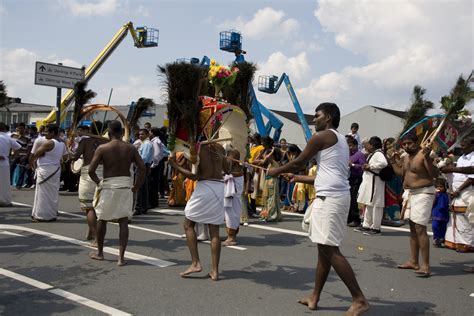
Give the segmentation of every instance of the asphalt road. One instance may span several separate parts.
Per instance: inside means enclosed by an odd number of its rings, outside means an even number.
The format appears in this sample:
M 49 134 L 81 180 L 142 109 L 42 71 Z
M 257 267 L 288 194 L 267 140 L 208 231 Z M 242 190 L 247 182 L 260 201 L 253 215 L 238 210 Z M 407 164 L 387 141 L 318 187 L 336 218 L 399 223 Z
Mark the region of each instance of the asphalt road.
M 335 272 L 331 271 L 320 301 L 318 313 L 310 311 L 296 301 L 310 292 L 313 286 L 317 249 L 301 231 L 300 216 L 285 214 L 282 223 L 267 223 L 255 220 L 247 227 L 241 227 L 238 238 L 240 247 L 222 249 L 220 270 L 221 281 L 214 282 L 206 277 L 210 267 L 210 244 L 200 243 L 199 250 L 204 270 L 194 278 L 183 279 L 179 275 L 190 263 L 190 256 L 182 235 L 183 209 L 159 208 L 149 214 L 133 218 L 127 252 L 129 263 L 123 267 L 116 267 L 118 243 L 118 227 L 112 223 L 108 225 L 106 240 L 106 260 L 101 262 L 88 259 L 90 250 L 84 240 L 86 228 L 84 216 L 80 211 L 77 196 L 60 196 L 61 215 L 56 223 L 31 223 L 30 216 L 34 193 L 32 190 L 14 191 L 15 207 L 0 208 L 0 315 L 98 315 L 102 314 L 175 315 L 295 315 L 303 314 L 340 315 L 350 306 L 350 294 Z M 383 228 L 382 236 L 365 236 L 348 229 L 341 249 L 351 264 L 362 288 L 371 305 L 371 310 L 365 315 L 474 315 L 474 275 L 461 272 L 464 266 L 474 264 L 474 254 L 461 254 L 445 249 L 431 248 L 432 277 L 427 279 L 417 278 L 412 271 L 395 269 L 396 264 L 405 261 L 409 256 L 407 227 L 395 228 Z M 222 227 L 221 236 L 226 234 Z

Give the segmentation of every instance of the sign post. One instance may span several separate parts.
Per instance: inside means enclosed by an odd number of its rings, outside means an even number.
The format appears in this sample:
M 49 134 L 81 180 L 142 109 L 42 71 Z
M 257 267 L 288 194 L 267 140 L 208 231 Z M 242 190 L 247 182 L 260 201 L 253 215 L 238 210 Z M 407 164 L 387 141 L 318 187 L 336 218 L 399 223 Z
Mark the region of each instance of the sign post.
M 58 126 L 60 125 L 61 105 L 61 88 L 73 89 L 76 83 L 85 80 L 85 67 L 79 68 L 64 66 L 60 63 L 56 65 L 37 61 L 35 69 L 35 84 L 55 87 L 57 88 L 56 105 L 56 122 Z

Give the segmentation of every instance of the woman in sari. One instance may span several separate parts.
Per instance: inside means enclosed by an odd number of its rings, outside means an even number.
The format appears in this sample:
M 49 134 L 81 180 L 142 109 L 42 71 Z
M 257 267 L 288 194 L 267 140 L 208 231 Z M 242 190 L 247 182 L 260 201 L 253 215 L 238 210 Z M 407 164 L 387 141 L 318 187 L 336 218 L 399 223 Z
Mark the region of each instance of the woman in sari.
M 281 215 L 279 195 L 279 182 L 278 177 L 272 177 L 268 176 L 265 171 L 265 177 L 263 189 L 263 195 L 262 199 L 263 203 L 263 207 L 260 215 L 263 220 L 271 222 L 272 221 L 281 221 Z M 278 167 L 281 156 L 280 150 L 276 148 L 271 149 L 267 149 L 263 159 L 254 162 L 258 165 L 264 166 L 268 169 Z

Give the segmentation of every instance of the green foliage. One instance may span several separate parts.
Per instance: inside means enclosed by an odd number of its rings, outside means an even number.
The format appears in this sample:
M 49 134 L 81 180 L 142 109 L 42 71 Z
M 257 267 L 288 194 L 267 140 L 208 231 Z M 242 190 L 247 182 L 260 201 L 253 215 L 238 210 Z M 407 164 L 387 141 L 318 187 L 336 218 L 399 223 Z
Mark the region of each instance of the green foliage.
M 403 131 L 405 131 L 419 121 L 425 117 L 428 110 L 433 108 L 434 104 L 430 101 L 424 99 L 424 95 L 427 90 L 420 86 L 416 85 L 413 90 L 411 99 L 412 103 L 410 107 L 407 112 L 407 114 L 405 118 L 405 122 L 404 126 Z
M 5 107 L 9 112 L 8 103 L 9 105 L 9 99 L 7 94 L 7 90 L 6 86 L 3 81 L 0 80 L 0 108 L 1 108 Z
M 473 98 L 472 90 L 469 85 L 471 79 L 473 74 L 471 73 L 467 80 L 464 79 L 462 75 L 459 76 L 454 87 L 452 89 L 449 95 L 446 95 L 441 98 L 441 109 L 443 109 L 449 119 L 457 117 L 461 112 L 465 106 L 468 101 Z

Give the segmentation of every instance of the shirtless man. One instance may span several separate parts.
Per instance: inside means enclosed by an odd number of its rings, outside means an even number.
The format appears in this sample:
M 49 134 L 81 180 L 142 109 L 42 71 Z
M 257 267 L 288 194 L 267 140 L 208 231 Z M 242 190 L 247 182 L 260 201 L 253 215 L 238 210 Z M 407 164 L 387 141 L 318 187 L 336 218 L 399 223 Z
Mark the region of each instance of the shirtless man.
M 97 237 L 96 233 L 97 219 L 93 205 L 93 200 L 96 187 L 96 183 L 88 176 L 89 167 L 95 152 L 98 146 L 107 143 L 108 139 L 97 137 L 88 137 L 86 136 L 81 138 L 76 152 L 73 154 L 72 159 L 74 161 L 78 160 L 82 155 L 83 165 L 81 169 L 81 178 L 80 176 L 78 195 L 81 206 L 81 210 L 86 213 L 88 227 L 88 231 L 86 235 L 86 240 L 92 240 L 91 246 L 97 246 Z M 92 135 L 98 135 L 102 129 L 102 124 L 98 124 L 101 122 L 96 122 L 92 127 Z M 102 178 L 102 172 L 98 175 Z
M 429 238 L 427 234 L 427 225 L 431 215 L 431 211 L 435 195 L 434 180 L 439 174 L 439 172 L 430 156 L 431 146 L 427 146 L 423 148 L 417 145 L 417 136 L 409 133 L 402 141 L 402 147 L 407 154 L 400 157 L 396 152 L 389 160 L 396 174 L 402 177 L 405 191 L 404 205 L 402 211 L 402 217 L 409 218 L 410 232 L 410 243 L 411 257 L 406 263 L 396 266 L 400 269 L 413 269 L 418 277 L 429 277 L 431 273 L 429 261 Z M 419 263 L 419 253 L 421 252 L 422 262 L 420 267 Z
M 98 260 L 104 260 L 103 250 L 107 221 L 114 220 L 118 220 L 119 226 L 119 256 L 118 265 L 121 266 L 125 265 L 124 255 L 128 240 L 129 233 L 128 226 L 128 218 L 133 214 L 133 193 L 138 191 L 143 181 L 145 173 L 145 167 L 143 161 L 134 146 L 126 142 L 122 141 L 122 127 L 119 121 L 113 120 L 108 125 L 109 142 L 98 147 L 89 166 L 89 175 L 93 181 L 97 184 L 96 196 L 94 202 L 94 207 L 98 218 L 97 229 L 97 233 L 98 253 L 91 252 L 89 256 L 93 259 Z M 135 163 L 137 167 L 137 174 L 135 182 L 131 188 L 132 181 L 130 171 L 131 163 Z M 100 162 L 103 164 L 103 174 L 104 178 L 102 182 L 95 172 Z
M 239 230 L 242 201 L 241 201 L 243 192 L 244 182 L 244 172 L 243 168 L 240 163 L 236 162 L 240 160 L 240 154 L 238 150 L 233 149 L 228 152 L 228 156 L 227 156 L 230 160 L 231 168 L 230 173 L 232 176 L 232 180 L 235 186 L 235 193 L 231 199 L 231 205 L 225 207 L 225 213 L 226 227 L 228 238 L 221 244 L 224 246 L 229 246 L 236 245 L 237 243 L 236 237 Z
M 179 165 L 178 165 L 174 156 L 170 158 L 170 165 L 189 179 L 198 180 L 196 187 L 189 201 L 187 202 L 185 210 L 185 219 L 183 224 L 192 261 L 191 266 L 179 275 L 183 277 L 202 271 L 202 266 L 199 257 L 196 233 L 194 229 L 196 223 L 208 224 L 211 243 L 212 269 L 208 275 L 212 280 L 217 281 L 219 277 L 218 269 L 221 249 L 221 243 L 219 235 L 219 225 L 224 223 L 224 211 L 223 200 L 224 192 L 223 171 L 228 169 L 228 164 L 225 158 L 225 150 L 220 144 L 214 143 L 201 145 L 199 156 L 200 161 L 196 175 Z

